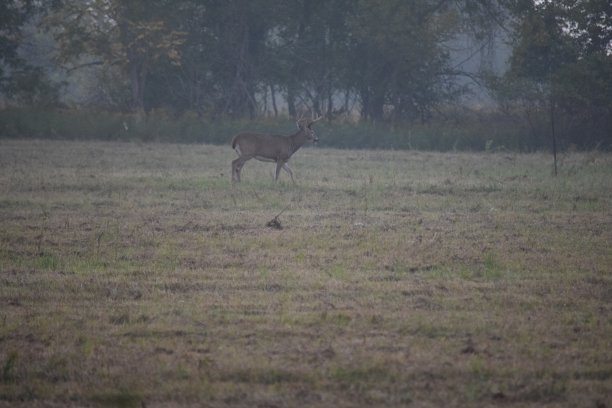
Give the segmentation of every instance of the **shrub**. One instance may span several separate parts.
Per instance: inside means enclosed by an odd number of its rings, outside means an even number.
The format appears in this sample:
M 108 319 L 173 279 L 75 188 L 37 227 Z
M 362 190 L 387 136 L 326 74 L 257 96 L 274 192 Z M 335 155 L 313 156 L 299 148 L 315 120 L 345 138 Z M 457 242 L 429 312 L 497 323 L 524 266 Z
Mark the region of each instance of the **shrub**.
M 295 130 L 294 121 L 286 117 L 249 119 L 212 119 L 189 113 L 178 115 L 165 110 L 150 111 L 146 116 L 81 109 L 10 108 L 0 111 L 0 138 L 19 138 L 104 140 L 221 144 L 228 143 L 232 135 L 245 130 L 289 134 Z M 429 123 L 388 125 L 357 122 L 340 123 L 323 121 L 316 125 L 321 147 L 350 148 L 435 150 L 441 151 L 458 150 L 513 150 L 530 151 L 549 147 L 546 129 L 529 127 L 515 117 L 497 112 L 465 113 L 450 112 Z

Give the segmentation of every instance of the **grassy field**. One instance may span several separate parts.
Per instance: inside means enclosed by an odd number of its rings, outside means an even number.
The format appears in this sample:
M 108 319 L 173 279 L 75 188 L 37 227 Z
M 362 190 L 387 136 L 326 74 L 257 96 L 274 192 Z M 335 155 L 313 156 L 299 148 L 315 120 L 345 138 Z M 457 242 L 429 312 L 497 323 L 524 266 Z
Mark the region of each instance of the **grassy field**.
M 447 407 L 459 406 L 612 407 L 612 155 L 599 152 L 565 154 L 560 159 L 560 176 L 552 177 L 550 155 L 502 153 L 487 154 L 303 149 L 292 159 L 297 185 L 292 185 L 284 173 L 278 183 L 272 182 L 274 165 L 250 161 L 243 167 L 243 184 L 230 185 L 230 161 L 236 156 L 228 146 L 1 140 L 0 145 L 0 406 L 92 406 L 329 407 L 382 406 Z M 280 212 L 281 229 L 266 226 Z

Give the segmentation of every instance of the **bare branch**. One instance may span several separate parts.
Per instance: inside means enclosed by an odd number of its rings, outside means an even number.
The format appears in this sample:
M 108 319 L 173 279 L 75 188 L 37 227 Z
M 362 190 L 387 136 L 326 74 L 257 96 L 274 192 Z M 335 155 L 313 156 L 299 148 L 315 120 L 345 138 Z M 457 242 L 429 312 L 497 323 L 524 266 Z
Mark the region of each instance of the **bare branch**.
M 120 60 L 116 60 L 109 63 L 106 62 L 101 60 L 96 60 L 98 61 L 92 61 L 80 64 L 77 65 L 69 68 L 65 68 L 68 74 L 79 69 L 88 67 L 108 64 L 109 65 L 115 65 L 120 63 L 121 61 Z

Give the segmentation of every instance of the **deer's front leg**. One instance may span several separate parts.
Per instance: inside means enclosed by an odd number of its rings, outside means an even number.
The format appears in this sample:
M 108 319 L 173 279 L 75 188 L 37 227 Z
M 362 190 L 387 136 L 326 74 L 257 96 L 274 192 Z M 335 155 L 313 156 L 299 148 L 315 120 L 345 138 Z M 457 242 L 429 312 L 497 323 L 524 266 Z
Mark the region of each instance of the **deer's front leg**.
M 285 162 L 282 167 L 290 176 L 293 183 L 295 184 L 295 182 L 293 176 L 292 171 L 286 162 Z
M 276 181 L 278 180 L 279 174 L 281 169 L 285 164 L 286 163 L 281 160 L 278 160 L 276 163 L 275 180 Z
M 281 168 L 285 170 L 290 176 L 293 183 L 295 184 L 295 181 L 291 170 L 285 161 L 278 160 L 277 163 L 275 175 L 275 180 L 278 180 Z

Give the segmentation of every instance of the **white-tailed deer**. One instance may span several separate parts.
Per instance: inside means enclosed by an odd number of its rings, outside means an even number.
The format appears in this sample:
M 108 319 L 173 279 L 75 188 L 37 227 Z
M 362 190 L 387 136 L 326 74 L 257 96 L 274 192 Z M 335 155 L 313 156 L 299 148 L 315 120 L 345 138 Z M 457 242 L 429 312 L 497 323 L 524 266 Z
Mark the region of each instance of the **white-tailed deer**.
M 298 127 L 298 131 L 294 134 L 289 136 L 285 136 L 269 134 L 247 133 L 242 133 L 235 136 L 232 140 L 232 148 L 238 153 L 239 157 L 232 162 L 232 181 L 240 181 L 240 173 L 245 162 L 253 158 L 261 161 L 272 162 L 276 163 L 275 181 L 277 180 L 282 167 L 291 177 L 291 181 L 295 183 L 292 172 L 287 163 L 291 156 L 308 141 L 317 142 L 318 139 L 311 127 L 313 123 L 317 122 L 321 117 L 310 120 L 298 119 L 296 123 Z

